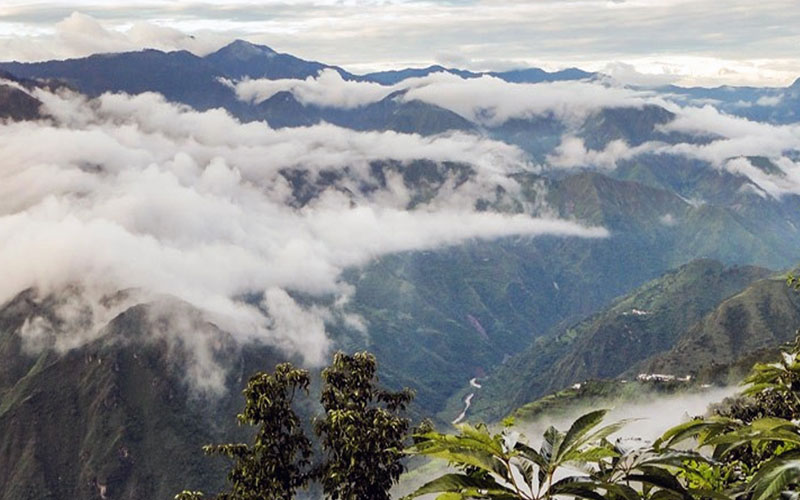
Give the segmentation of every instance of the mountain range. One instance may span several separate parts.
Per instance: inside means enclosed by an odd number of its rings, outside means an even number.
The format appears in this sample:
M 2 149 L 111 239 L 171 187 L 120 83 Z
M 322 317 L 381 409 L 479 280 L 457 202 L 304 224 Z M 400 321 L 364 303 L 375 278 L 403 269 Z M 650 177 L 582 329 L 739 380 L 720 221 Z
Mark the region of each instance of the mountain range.
M 151 50 L 36 63 L 0 62 L 0 118 L 8 129 L 34 124 L 70 129 L 51 101 L 79 94 L 86 109 L 108 111 L 103 95 L 158 93 L 191 123 L 220 109 L 236 123 L 250 126 L 244 140 L 280 132 L 323 135 L 290 140 L 318 143 L 333 135 L 354 150 L 397 138 L 407 141 L 364 160 L 327 148 L 342 163 L 329 164 L 291 149 L 300 160 L 280 167 L 267 188 L 248 177 L 242 182 L 267 192 L 277 186 L 288 214 L 314 214 L 331 197 L 341 206 L 426 214 L 445 210 L 570 222 L 604 230 L 604 237 L 568 237 L 558 234 L 476 237 L 453 243 L 374 254 L 365 264 L 348 266 L 340 275 L 348 300 L 289 287 L 287 296 L 308 311 L 329 310 L 359 321 L 334 321 L 323 314 L 332 348 L 373 351 L 379 360 L 381 381 L 392 388 L 411 387 L 416 390 L 415 417 L 435 415 L 442 426 L 457 416 L 472 377 L 482 381 L 466 417 L 499 418 L 544 395 L 593 379 L 630 379 L 643 372 L 701 376 L 710 364 L 729 365 L 790 339 L 800 324 L 800 299 L 783 282 L 782 274 L 800 261 L 800 192 L 794 181 L 800 150 L 791 125 L 800 120 L 800 80 L 788 88 L 632 88 L 601 75 L 574 69 L 549 73 L 537 68 L 485 73 L 436 66 L 357 75 L 335 66 L 309 61 L 239 40 L 207 56 Z M 89 340 L 66 348 L 23 332 L 42 321 L 58 326 L 62 304 L 89 300 L 79 283 L 41 291 L 26 286 L 0 307 L 0 437 L 0 495 L 0 500 L 27 498 L 157 498 L 190 486 L 213 490 L 223 482 L 224 463 L 206 461 L 199 452 L 201 444 L 242 436 L 233 419 L 246 375 L 287 359 L 303 362 L 280 343 L 245 341 L 201 315 L 194 306 L 167 296 L 127 302 L 114 295 L 101 298 L 120 307 L 98 327 L 76 323 Z M 169 332 L 183 331 L 171 316 L 159 317 L 164 305 L 190 319 L 209 362 L 227 368 L 212 396 L 193 387 L 191 340 Z M 137 123 L 121 125 L 116 141 L 134 150 L 133 131 L 146 130 L 160 149 L 169 133 Z M 202 144 L 206 164 L 221 156 L 225 129 L 209 129 L 216 142 Z M 76 157 L 78 176 L 114 173 L 97 160 Z M 242 98 L 240 83 L 260 81 L 272 90 L 264 100 Z M 238 303 L 264 308 L 265 297 L 232 287 Z M 253 149 L 246 157 L 267 171 L 272 158 Z M 181 174 L 180 152 L 171 151 L 162 160 Z M 24 198 L 19 207 L 0 204 L 0 219 L 32 204 Z M 225 185 L 225 177 L 213 178 L 200 194 Z M 90 200 L 86 181 L 70 198 Z M 87 119 L 82 133 L 95 133 L 99 118 Z M 351 88 L 357 104 L 321 99 L 348 96 Z M 454 146 L 452 140 L 467 153 L 448 157 Z M 200 125 L 189 143 L 204 141 Z M 158 230 L 169 231 L 168 221 L 157 221 Z

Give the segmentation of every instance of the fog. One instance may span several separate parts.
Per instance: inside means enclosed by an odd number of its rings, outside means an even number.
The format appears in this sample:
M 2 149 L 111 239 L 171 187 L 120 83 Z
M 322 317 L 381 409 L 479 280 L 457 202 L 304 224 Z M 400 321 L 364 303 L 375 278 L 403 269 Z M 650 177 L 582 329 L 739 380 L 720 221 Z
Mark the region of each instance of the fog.
M 133 303 L 171 296 L 200 311 L 204 318 L 243 342 L 257 341 L 273 345 L 311 365 L 323 363 L 330 347 L 326 331 L 331 323 L 362 331 L 369 326 L 344 310 L 352 290 L 341 280 L 341 272 L 390 253 L 436 249 L 470 240 L 522 236 L 606 237 L 606 230 L 530 213 L 507 214 L 474 209 L 478 197 L 500 185 L 510 197 L 518 196 L 519 187 L 509 174 L 535 169 L 515 147 L 473 135 L 453 134 L 427 138 L 390 132 L 360 133 L 324 124 L 308 128 L 273 130 L 263 123 L 242 124 L 221 110 L 199 112 L 167 102 L 156 93 L 134 96 L 106 94 L 92 101 L 66 91 L 57 94 L 36 90 L 48 120 L 0 124 L 0 263 L 6 274 L 0 286 L 0 304 L 29 288 L 36 288 L 42 297 L 76 284 L 82 287 L 80 315 L 70 300 L 59 305 L 64 320 L 53 341 L 53 326 L 34 318 L 26 324 L 24 335 L 31 350 L 45 346 L 66 350 L 97 337 L 103 324 L 119 310 L 98 307 L 101 298 L 122 290 L 134 289 Z M 465 182 L 444 181 L 440 194 L 409 208 L 410 193 L 400 177 L 403 166 L 416 159 L 467 163 L 471 173 Z M 284 171 L 301 171 L 319 192 L 299 203 Z M 369 166 L 378 160 L 393 160 L 401 170 L 387 173 L 385 185 L 375 180 Z M 297 302 L 295 293 L 337 298 L 330 307 Z M 338 178 L 326 184 L 318 177 L 323 172 L 337 172 Z M 84 301 L 93 312 L 85 315 Z

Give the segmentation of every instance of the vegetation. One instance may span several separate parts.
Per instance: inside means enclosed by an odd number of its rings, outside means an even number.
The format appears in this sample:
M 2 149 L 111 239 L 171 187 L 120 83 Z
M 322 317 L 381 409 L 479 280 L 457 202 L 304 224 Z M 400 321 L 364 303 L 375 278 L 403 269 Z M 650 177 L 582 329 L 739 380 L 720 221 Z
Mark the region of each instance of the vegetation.
M 445 461 L 456 469 L 424 484 L 407 498 L 436 494 L 436 500 L 549 500 L 555 498 L 631 500 L 747 499 L 767 500 L 784 496 L 795 497 L 800 483 L 800 423 L 794 419 L 800 412 L 800 335 L 775 363 L 754 365 L 741 395 L 719 407 L 714 414 L 675 426 L 650 445 L 610 438 L 627 424 L 623 421 L 602 425 L 608 410 L 594 410 L 578 418 L 566 431 L 549 426 L 536 448 L 514 429 L 514 418 L 505 419 L 502 431 L 494 433 L 485 425 L 458 424 L 456 434 L 441 433 L 428 428 L 414 435 L 414 444 L 404 452 Z M 325 456 L 319 464 L 311 465 L 312 447 L 292 406 L 297 391 L 308 392 L 310 374 L 287 363 L 278 365 L 272 374 L 256 373 L 245 388 L 246 404 L 238 422 L 258 427 L 253 444 L 225 444 L 205 447 L 206 453 L 222 455 L 235 460 L 228 477 L 230 489 L 214 497 L 220 499 L 292 499 L 297 489 L 319 480 L 326 497 L 337 500 L 390 499 L 389 490 L 403 471 L 401 448 L 409 433 L 409 420 L 399 415 L 414 397 L 409 391 L 391 392 L 376 387 L 376 360 L 370 353 L 335 354 L 332 365 L 323 371 L 322 405 L 326 415 L 313 423 Z M 176 500 L 203 499 L 202 492 L 183 491 Z
M 445 460 L 459 472 L 446 474 L 422 486 L 408 498 L 439 492 L 438 500 L 478 499 L 545 500 L 555 496 L 594 499 L 663 499 L 748 498 L 752 500 L 766 500 L 783 496 L 796 499 L 800 485 L 800 423 L 795 419 L 800 411 L 800 341 L 799 337 L 776 363 L 755 365 L 745 383 L 747 387 L 741 396 L 709 417 L 695 419 L 670 429 L 650 446 L 627 448 L 622 441 L 611 442 L 608 438 L 625 424 L 620 422 L 600 427 L 606 410 L 593 411 L 577 419 L 565 433 L 551 426 L 544 434 L 538 450 L 526 443 L 524 437 L 512 430 L 510 420 L 501 432 L 494 434 L 484 425 L 460 425 L 458 435 L 430 432 L 419 435 L 410 453 Z M 687 441 L 693 444 L 686 450 Z
M 472 402 L 471 413 L 487 419 L 501 418 L 515 408 L 572 385 L 594 379 L 618 378 L 631 380 L 641 373 L 668 373 L 680 376 L 691 375 L 694 382 L 727 384 L 738 382 L 747 373 L 754 361 L 766 359 L 752 354 L 791 340 L 793 331 L 800 322 L 800 295 L 788 288 L 781 277 L 769 277 L 769 271 L 755 267 L 741 266 L 726 267 L 714 260 L 697 260 L 649 282 L 618 300 L 606 309 L 568 327 L 563 327 L 556 336 L 539 338 L 530 347 L 500 366 L 484 384 L 480 394 Z
M 271 375 L 260 371 L 251 377 L 245 390 L 245 408 L 237 417 L 240 424 L 257 427 L 252 444 L 235 443 L 205 446 L 204 451 L 211 455 L 222 455 L 235 461 L 228 475 L 229 490 L 214 496 L 219 500 L 291 500 L 299 488 L 307 487 L 311 481 L 319 480 L 326 496 L 332 500 L 389 499 L 389 490 L 403 472 L 402 451 L 409 433 L 410 420 L 401 415 L 414 397 L 409 389 L 397 392 L 386 391 L 377 386 L 377 364 L 374 355 L 364 352 L 350 356 L 340 352 L 334 355 L 333 364 L 322 372 L 323 383 L 321 401 L 325 414 L 314 422 L 314 429 L 320 440 L 324 457 L 320 464 L 312 464 L 312 443 L 293 407 L 294 398 L 298 390 L 307 394 L 311 380 L 308 372 L 286 363 L 279 364 Z M 195 500 L 205 497 L 201 491 L 184 491 L 175 496 L 176 500 Z
M 373 355 L 366 353 L 358 353 L 351 357 L 337 352 L 332 366 L 323 371 L 322 376 L 324 383 L 321 399 L 327 417 L 316 421 L 315 429 L 326 455 L 321 472 L 321 480 L 325 494 L 332 500 L 389 499 L 389 489 L 398 480 L 404 469 L 400 459 L 405 440 L 409 431 L 409 420 L 399 415 L 413 398 L 411 391 L 390 392 L 377 388 L 374 383 L 376 376 L 376 361 Z
M 239 423 L 258 427 L 253 445 L 237 443 L 204 446 L 204 451 L 208 454 L 222 455 L 234 460 L 234 465 L 228 475 L 230 490 L 217 496 L 220 500 L 273 498 L 283 500 L 292 500 L 297 489 L 306 485 L 311 477 L 308 471 L 312 449 L 311 442 L 304 432 L 299 418 L 292 408 L 295 392 L 299 389 L 308 392 L 310 378 L 307 371 L 294 368 L 290 363 L 283 363 L 277 366 L 273 374 L 258 373 L 251 377 L 244 392 L 246 400 L 244 411 L 236 416 Z M 186 492 L 175 497 L 186 500 L 203 496 L 197 492 Z

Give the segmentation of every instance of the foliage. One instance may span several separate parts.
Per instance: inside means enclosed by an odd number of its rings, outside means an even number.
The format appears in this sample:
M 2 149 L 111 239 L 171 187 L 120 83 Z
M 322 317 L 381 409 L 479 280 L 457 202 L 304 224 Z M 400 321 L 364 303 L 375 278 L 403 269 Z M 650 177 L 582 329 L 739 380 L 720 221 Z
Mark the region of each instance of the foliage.
M 494 433 L 485 425 L 459 424 L 457 434 L 440 433 L 429 426 L 417 431 L 408 453 L 446 461 L 456 469 L 429 482 L 406 498 L 437 493 L 436 500 L 548 500 L 559 498 L 638 500 L 740 499 L 759 500 L 798 496 L 800 485 L 800 422 L 795 419 L 800 409 L 800 339 L 774 363 L 756 364 L 745 382 L 746 388 L 734 403 L 710 416 L 694 419 L 669 429 L 651 445 L 628 446 L 623 440 L 609 441 L 624 425 L 625 421 L 603 425 L 607 410 L 592 411 L 575 420 L 565 432 L 551 426 L 545 431 L 537 448 L 528 443 L 524 436 L 513 430 L 513 419 L 504 420 L 502 431 Z M 376 359 L 367 352 L 351 356 L 337 352 L 331 366 L 322 372 L 321 402 L 326 414 L 314 422 L 325 457 L 316 468 L 310 465 L 311 445 L 292 406 L 296 390 L 309 391 L 309 374 L 284 363 L 272 374 L 256 373 L 245 391 L 247 403 L 239 423 L 259 426 L 254 445 L 230 444 L 205 447 L 207 453 L 223 455 L 236 460 L 229 476 L 231 491 L 216 496 L 220 499 L 289 499 L 312 479 L 319 479 L 326 496 L 334 500 L 389 499 L 389 490 L 403 471 L 401 450 L 410 428 L 409 420 L 399 415 L 414 397 L 409 391 L 389 392 L 376 386 Z M 186 491 L 175 497 L 180 500 L 204 499 L 202 491 Z
M 690 493 L 670 471 L 689 461 L 698 462 L 705 460 L 699 455 L 691 452 L 626 449 L 619 443 L 613 445 L 606 438 L 621 429 L 626 421 L 600 426 L 607 410 L 597 410 L 580 416 L 565 433 L 551 426 L 545 431 L 538 451 L 526 443 L 523 436 L 507 428 L 493 435 L 485 425 L 458 425 L 459 435 L 452 435 L 430 432 L 418 437 L 419 441 L 408 452 L 445 460 L 461 472 L 446 474 L 424 485 L 408 497 L 413 498 L 424 494 L 439 493 L 438 500 L 477 499 L 499 499 L 542 500 L 556 497 L 633 499 L 638 498 L 686 498 Z M 569 471 L 578 472 L 564 476 Z
M 548 500 L 554 497 L 570 498 L 635 500 L 704 499 L 746 498 L 750 500 L 768 500 L 780 497 L 797 498 L 800 493 L 800 427 L 797 417 L 800 407 L 800 340 L 799 336 L 776 363 L 756 364 L 744 382 L 746 388 L 735 404 L 715 415 L 695 419 L 669 429 L 651 445 L 626 449 L 622 441 L 609 442 L 608 437 L 620 429 L 624 422 L 599 427 L 606 412 L 602 410 L 590 412 L 577 419 L 565 433 L 551 427 L 543 434 L 541 447 L 537 450 L 525 443 L 524 437 L 507 427 L 498 434 L 492 434 L 485 425 L 459 425 L 457 435 L 430 432 L 417 436 L 418 442 L 408 452 L 445 460 L 460 472 L 446 474 L 424 485 L 408 498 L 438 492 L 437 500 L 479 499 L 504 500 Z
M 320 437 L 325 459 L 321 464 L 312 465 L 312 441 L 305 435 L 303 423 L 292 407 L 297 390 L 309 393 L 310 379 L 309 373 L 288 363 L 278 364 L 273 374 L 260 372 L 251 377 L 244 392 L 246 401 L 244 411 L 236 416 L 240 424 L 258 427 L 252 444 L 235 443 L 205 446 L 204 451 L 211 455 L 222 455 L 235 461 L 228 475 L 229 490 L 213 497 L 219 500 L 291 500 L 298 489 L 308 486 L 312 480 L 319 480 L 327 496 L 333 500 L 390 499 L 388 492 L 404 470 L 402 449 L 409 432 L 410 421 L 400 415 L 414 397 L 408 389 L 398 392 L 385 391 L 376 386 L 377 364 L 374 355 L 364 352 L 350 356 L 336 352 L 332 365 L 322 372 L 323 386 L 321 400 L 326 415 L 315 422 L 315 431 Z M 202 491 L 184 491 L 175 496 L 175 500 L 197 500 L 205 498 Z
M 258 426 L 253 445 L 237 443 L 204 446 L 205 453 L 212 455 L 221 455 L 234 460 L 234 464 L 228 475 L 230 490 L 215 496 L 220 500 L 254 500 L 259 499 L 292 500 L 297 489 L 306 485 L 310 478 L 311 443 L 302 428 L 301 422 L 291 406 L 297 389 L 308 392 L 310 381 L 308 371 L 294 368 L 289 362 L 277 366 L 273 374 L 257 373 L 251 377 L 244 392 L 246 401 L 244 411 L 236 416 L 240 424 Z M 203 496 L 200 492 L 184 492 L 176 496 L 176 500 L 194 500 Z
M 744 382 L 747 386 L 742 393 L 746 398 L 715 416 L 694 420 L 670 429 L 661 437 L 661 445 L 673 446 L 692 438 L 697 448 L 709 448 L 716 463 L 708 472 L 708 476 L 716 476 L 715 490 L 733 497 L 747 495 L 753 500 L 765 500 L 792 493 L 800 483 L 800 429 L 796 420 L 800 406 L 798 395 L 800 388 L 800 336 L 775 363 L 756 364 Z
M 324 383 L 321 400 L 326 413 L 326 418 L 316 421 L 315 430 L 319 436 L 326 456 L 322 466 L 321 482 L 326 495 L 335 500 L 389 499 L 389 489 L 398 480 L 404 469 L 401 459 L 404 442 L 409 431 L 410 421 L 398 415 L 413 400 L 413 394 L 408 390 L 391 392 L 380 389 L 375 384 L 377 364 L 374 355 L 364 352 L 349 356 L 340 352 L 335 354 L 333 364 L 321 373 Z

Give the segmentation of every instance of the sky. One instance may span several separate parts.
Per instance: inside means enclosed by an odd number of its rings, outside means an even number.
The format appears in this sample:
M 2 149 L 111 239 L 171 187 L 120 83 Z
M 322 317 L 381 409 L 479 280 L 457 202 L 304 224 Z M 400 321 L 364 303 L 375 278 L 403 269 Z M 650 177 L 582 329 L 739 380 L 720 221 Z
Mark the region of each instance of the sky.
M 500 70 L 531 66 L 552 70 L 575 66 L 605 72 L 624 82 L 714 86 L 723 84 L 785 86 L 800 76 L 800 11 L 795 0 L 596 0 L 450 0 L 288 0 L 124 1 L 113 0 L 41 1 L 3 0 L 0 6 L 0 52 L 3 60 L 43 60 L 150 47 L 167 50 L 186 49 L 202 56 L 237 38 L 267 45 L 279 51 L 340 66 L 355 72 L 439 64 L 477 70 Z

